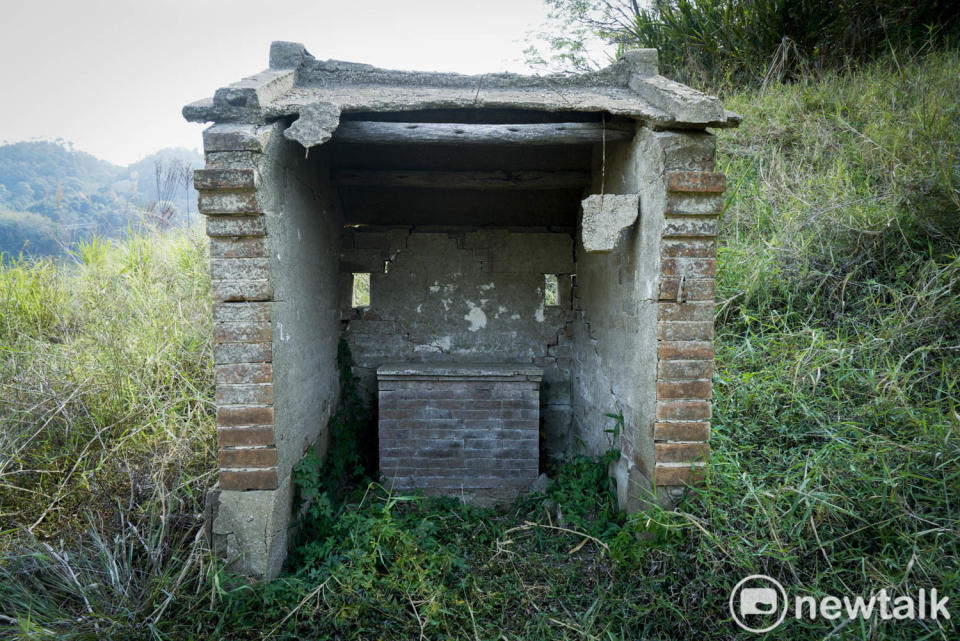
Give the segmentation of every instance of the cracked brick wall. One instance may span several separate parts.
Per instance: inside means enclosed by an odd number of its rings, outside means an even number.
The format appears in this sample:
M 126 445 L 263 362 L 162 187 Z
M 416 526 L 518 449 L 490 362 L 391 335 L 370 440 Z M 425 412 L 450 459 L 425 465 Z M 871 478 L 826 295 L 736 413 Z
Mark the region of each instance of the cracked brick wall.
M 543 369 L 542 412 L 545 445 L 551 457 L 563 457 L 569 444 L 571 360 L 566 335 L 571 305 L 569 275 L 574 272 L 572 237 L 568 231 L 523 231 L 452 228 L 368 228 L 346 230 L 342 241 L 340 299 L 345 336 L 350 345 L 366 399 L 376 405 L 376 368 L 386 362 L 435 363 L 526 363 Z M 351 308 L 351 285 L 354 272 L 371 273 L 371 305 L 363 309 Z M 558 306 L 544 304 L 544 274 L 561 274 Z

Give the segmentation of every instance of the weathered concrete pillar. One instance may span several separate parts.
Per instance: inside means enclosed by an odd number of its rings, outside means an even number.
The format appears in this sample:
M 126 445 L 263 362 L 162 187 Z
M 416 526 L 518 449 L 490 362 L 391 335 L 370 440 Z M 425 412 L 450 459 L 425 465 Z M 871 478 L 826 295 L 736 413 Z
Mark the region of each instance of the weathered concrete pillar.
M 216 124 L 203 133 L 206 168 L 194 173 L 200 212 L 207 216 L 207 233 L 210 238 L 210 272 L 214 303 L 213 307 L 219 477 L 219 490 L 208 497 L 213 544 L 240 574 L 267 576 L 277 574 L 285 552 L 286 529 L 289 512 L 289 480 L 281 488 L 278 478 L 274 404 L 271 302 L 273 295 L 266 245 L 266 219 L 258 196 L 259 170 L 270 129 L 253 125 Z
M 591 427 L 603 413 L 620 412 L 624 418 L 622 433 L 615 444 L 622 454 L 613 468 L 621 507 L 632 512 L 656 500 L 670 504 L 685 485 L 696 485 L 702 478 L 700 471 L 709 454 L 709 426 L 713 364 L 714 279 L 716 271 L 716 239 L 724 176 L 713 172 L 715 145 L 713 136 L 701 130 L 655 131 L 641 125 L 631 143 L 610 146 L 596 160 L 594 194 L 584 200 L 577 259 L 578 303 L 584 340 L 577 341 L 578 373 L 577 423 L 586 443 Z M 593 436 L 594 449 L 602 449 L 603 441 Z
M 292 498 L 291 469 L 310 446 L 324 447 L 325 426 L 338 392 L 335 361 L 338 327 L 336 278 L 341 222 L 325 186 L 327 171 L 322 150 L 307 162 L 302 147 L 281 137 L 282 125 L 216 124 L 203 133 L 207 167 L 194 173 L 200 211 L 205 215 L 210 243 L 210 272 L 212 280 L 219 476 L 218 489 L 208 497 L 209 526 L 213 546 L 237 573 L 269 579 L 278 573 L 286 553 Z

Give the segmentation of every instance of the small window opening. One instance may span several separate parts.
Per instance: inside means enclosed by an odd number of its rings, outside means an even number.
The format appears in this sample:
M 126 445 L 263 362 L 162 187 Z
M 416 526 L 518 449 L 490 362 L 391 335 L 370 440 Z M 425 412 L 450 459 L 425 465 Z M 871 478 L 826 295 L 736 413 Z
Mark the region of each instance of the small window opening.
M 544 298 L 545 305 L 550 306 L 557 306 L 560 304 L 559 297 L 559 286 L 558 275 L 554 274 L 544 274 L 544 279 L 545 283 L 544 290 L 545 295 Z
M 370 273 L 353 273 L 352 298 L 352 308 L 366 307 L 370 305 Z

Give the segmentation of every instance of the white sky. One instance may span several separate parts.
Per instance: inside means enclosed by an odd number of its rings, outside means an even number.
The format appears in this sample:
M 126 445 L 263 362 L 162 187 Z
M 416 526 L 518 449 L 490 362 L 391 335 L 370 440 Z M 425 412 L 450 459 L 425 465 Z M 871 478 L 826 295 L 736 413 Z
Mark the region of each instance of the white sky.
M 164 146 L 199 148 L 202 125 L 186 123 L 179 112 L 183 104 L 212 95 L 215 89 L 266 68 L 271 40 L 301 41 L 317 59 L 341 59 L 391 68 L 475 73 L 506 70 L 523 72 L 524 35 L 543 24 L 547 12 L 543 0 L 410 0 L 398 1 L 348 0 L 287 0 L 274 3 L 235 0 L 0 0 L 0 141 L 64 138 L 79 149 L 118 164 L 128 164 Z

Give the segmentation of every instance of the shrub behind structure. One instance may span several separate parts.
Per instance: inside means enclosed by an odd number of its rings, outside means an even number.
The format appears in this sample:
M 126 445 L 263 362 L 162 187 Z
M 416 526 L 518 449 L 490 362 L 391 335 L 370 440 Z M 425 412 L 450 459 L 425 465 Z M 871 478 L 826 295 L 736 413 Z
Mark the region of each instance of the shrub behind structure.
M 728 82 L 751 84 L 799 77 L 802 73 L 854 66 L 895 50 L 918 50 L 940 42 L 955 42 L 960 30 L 960 12 L 951 0 L 925 0 L 907 3 L 890 0 L 653 0 L 648 8 L 633 0 L 546 0 L 553 8 L 553 17 L 574 28 L 551 39 L 551 46 L 560 53 L 560 58 L 576 66 L 585 62 L 582 39 L 588 32 L 623 49 L 658 48 L 662 74 L 687 84 L 716 86 Z

